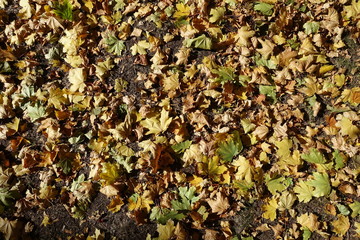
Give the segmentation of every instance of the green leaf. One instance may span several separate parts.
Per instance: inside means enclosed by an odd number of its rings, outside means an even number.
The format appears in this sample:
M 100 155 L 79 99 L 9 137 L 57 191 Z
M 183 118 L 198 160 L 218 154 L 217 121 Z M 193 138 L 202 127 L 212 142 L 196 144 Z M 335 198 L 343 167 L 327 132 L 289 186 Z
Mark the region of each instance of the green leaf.
M 256 125 L 251 122 L 251 120 L 247 119 L 242 119 L 241 122 L 242 127 L 243 127 L 245 135 L 247 133 L 248 133 L 254 129 L 255 129 Z
M 320 24 L 317 22 L 307 21 L 309 22 L 306 22 L 303 26 L 304 30 L 305 28 L 305 33 L 309 35 L 309 34 L 314 33 L 315 33 L 319 30 Z
M 257 56 L 255 56 L 254 59 L 257 66 L 264 66 L 270 69 L 275 69 L 277 68 L 277 64 L 272 60 L 271 59 L 267 60 L 268 59 L 263 58 L 259 55 Z
M 360 202 L 356 201 L 354 203 L 350 204 L 349 205 L 350 209 L 351 207 L 352 212 L 351 217 L 353 217 L 353 218 L 358 216 L 360 213 Z
M 271 86 L 261 85 L 260 84 L 259 89 L 260 94 L 262 94 L 268 97 L 273 100 L 273 103 L 276 103 L 277 102 L 276 93 L 276 88 L 275 86 Z
M 229 162 L 232 161 L 234 157 L 240 153 L 242 151 L 243 147 L 239 134 L 236 132 L 233 137 L 233 138 L 225 142 L 221 143 L 220 144 L 217 152 L 223 161 Z
M 308 181 L 308 185 L 313 186 L 315 189 L 312 194 L 314 197 L 318 197 L 325 196 L 329 194 L 330 194 L 331 188 L 328 175 L 327 173 L 322 173 L 316 172 L 313 174 L 314 178 L 314 179 Z
M 298 185 L 294 187 L 294 191 L 297 195 L 298 198 L 300 202 L 305 202 L 305 203 L 309 202 L 312 198 L 313 194 L 313 187 L 310 186 L 305 182 L 301 180 L 302 181 L 299 181 Z
M 267 185 L 268 189 L 273 195 L 277 193 L 275 192 L 281 192 L 287 188 L 288 187 L 289 187 L 292 182 L 291 178 L 279 177 L 278 178 L 272 179 L 267 182 Z
M 187 149 L 189 148 L 192 142 L 189 140 L 185 141 L 182 141 L 184 142 L 178 143 L 176 144 L 171 146 L 171 147 L 174 151 L 174 152 L 178 153 L 182 153 Z
M 233 68 L 229 67 L 222 67 L 222 66 L 217 69 L 212 69 L 211 72 L 218 75 L 219 76 L 211 81 L 216 82 L 218 82 L 222 84 L 224 84 L 227 82 L 232 82 L 235 80 L 236 76 L 234 72 L 235 71 Z
M 14 200 L 19 197 L 19 193 L 17 191 L 8 189 L 9 188 L 0 188 L 0 202 L 5 206 L 11 206 Z
M 186 39 L 184 40 L 184 44 L 186 47 L 201 48 L 199 49 L 211 50 L 212 48 L 212 40 L 209 38 L 204 34 L 201 35 L 201 36 L 191 39 Z
M 63 19 L 71 21 L 73 20 L 73 14 L 72 10 L 73 8 L 71 4 L 68 0 L 64 0 L 62 4 L 60 4 L 57 0 L 54 4 L 54 8 L 55 8 L 53 11 L 55 14 L 59 16 Z
M 0 73 L 8 73 L 12 71 L 10 64 L 7 62 L 0 62 Z
M 174 210 L 166 209 L 168 208 L 163 208 L 163 209 L 157 206 L 155 206 L 154 208 L 153 206 L 150 216 L 150 220 L 154 221 L 155 219 L 158 223 L 162 224 L 166 224 L 166 222 L 170 219 L 179 220 L 183 219 L 186 215 L 182 213 L 178 213 L 178 211 Z
M 259 11 L 264 15 L 268 16 L 272 15 L 273 11 L 272 8 L 273 10 L 273 5 L 262 2 L 258 2 L 260 3 L 256 3 L 254 7 L 254 10 Z
M 337 150 L 335 150 L 332 154 L 333 158 L 335 162 L 335 169 L 337 170 L 344 167 L 345 165 L 345 157 L 343 153 L 341 153 Z
M 346 216 L 350 214 L 350 212 L 348 208 L 344 205 L 340 204 L 338 204 L 336 205 L 341 214 Z
M 85 175 L 83 174 L 81 174 L 77 179 L 72 182 L 70 190 L 72 192 L 74 192 L 81 187 L 81 182 L 82 184 L 85 180 Z
M 302 233 L 303 240 L 309 240 L 312 234 L 312 232 L 308 229 L 310 228 L 305 227 L 301 227 L 302 231 L 303 229 L 303 235 Z
M 45 107 L 41 106 L 38 104 L 33 107 L 29 105 L 28 104 L 27 111 L 28 115 L 30 118 L 32 122 L 36 122 L 35 121 L 46 116 L 46 111 Z
M 63 173 L 67 175 L 70 173 L 71 173 L 72 169 L 72 164 L 71 160 L 72 159 L 66 158 L 62 160 L 56 165 L 58 166 L 62 169 Z
M 113 35 L 109 35 L 105 40 L 106 45 L 107 43 L 107 50 L 109 53 L 113 53 L 119 55 L 121 55 L 122 51 L 126 49 L 124 42 L 125 41 L 119 40 L 115 35 L 111 34 Z
M 314 148 L 311 148 L 309 152 L 309 153 L 301 155 L 301 158 L 308 162 L 312 163 L 321 164 L 325 164 L 326 162 L 326 160 L 322 153 L 318 150 Z
M 195 196 L 196 188 L 194 187 L 189 187 L 191 188 L 185 187 L 180 187 L 179 190 L 179 194 L 180 200 L 173 200 L 171 201 L 173 209 L 178 210 L 191 210 L 191 205 L 197 201 L 200 200 L 198 199 L 200 198 Z
M 209 18 L 209 22 L 214 23 L 218 21 L 223 18 L 224 15 L 226 10 L 225 7 L 216 7 L 218 8 L 214 8 L 210 10 L 210 13 L 211 17 Z

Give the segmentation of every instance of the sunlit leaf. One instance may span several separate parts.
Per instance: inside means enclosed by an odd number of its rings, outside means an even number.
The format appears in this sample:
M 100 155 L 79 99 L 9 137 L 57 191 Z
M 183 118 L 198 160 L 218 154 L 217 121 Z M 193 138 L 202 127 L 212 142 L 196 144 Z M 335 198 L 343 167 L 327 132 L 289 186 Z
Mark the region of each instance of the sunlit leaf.
M 197 37 L 192 39 L 188 39 L 184 40 L 184 44 L 186 47 L 201 48 L 199 49 L 211 50 L 212 48 L 212 40 L 204 34 L 201 35 Z
M 268 16 L 272 15 L 273 11 L 272 8 L 273 10 L 273 5 L 263 2 L 259 2 L 254 5 L 254 10 L 259 11 L 264 15 Z

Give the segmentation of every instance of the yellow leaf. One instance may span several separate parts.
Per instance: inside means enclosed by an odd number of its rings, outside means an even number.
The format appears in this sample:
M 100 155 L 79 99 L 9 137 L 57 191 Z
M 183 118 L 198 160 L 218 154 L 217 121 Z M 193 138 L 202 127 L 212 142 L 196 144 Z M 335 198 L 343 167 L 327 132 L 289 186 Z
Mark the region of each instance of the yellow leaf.
M 172 220 L 168 220 L 166 224 L 167 225 L 163 225 L 159 224 L 157 226 L 157 230 L 159 234 L 158 240 L 167 240 L 172 239 L 172 237 L 174 234 L 175 229 L 174 222 Z
M 302 226 L 307 228 L 311 231 L 314 232 L 312 231 L 318 230 L 319 226 L 319 223 L 317 219 L 318 218 L 315 214 L 311 213 L 307 213 L 305 214 L 300 215 L 302 216 L 297 217 L 297 222 Z
M 177 10 L 173 15 L 174 18 L 178 18 L 185 17 L 189 15 L 191 11 L 190 7 L 182 3 L 178 3 L 180 4 L 176 4 L 176 8 Z
M 223 174 L 228 169 L 223 165 L 218 165 L 219 163 L 219 157 L 217 156 L 210 158 L 204 156 L 202 162 L 201 161 L 198 165 L 200 173 L 208 175 L 211 178 L 215 181 L 217 182 L 221 181 L 221 174 Z
M 340 127 L 340 131 L 343 136 L 347 135 L 351 138 L 354 139 L 359 135 L 360 131 L 360 130 L 357 126 L 353 125 L 352 120 L 351 122 L 349 118 L 343 117 L 340 122 L 339 122 L 335 125 Z
M 169 91 L 173 91 L 179 88 L 179 75 L 177 72 L 176 74 L 172 74 L 169 76 L 164 78 L 162 81 L 164 91 L 169 92 Z
M 50 104 L 54 106 L 55 108 L 59 110 L 62 109 L 62 105 L 65 104 L 69 103 L 68 102 L 67 98 L 64 95 L 66 94 L 61 90 L 63 89 L 56 88 L 52 88 L 50 89 L 49 90 L 49 95 L 50 93 L 48 100 L 48 104 Z
M 148 213 L 151 209 L 150 204 L 153 204 L 153 200 L 149 198 L 149 192 L 147 191 L 145 191 L 143 195 L 140 196 L 139 194 L 133 194 L 128 200 L 129 204 L 128 207 L 129 211 L 145 209 L 146 209 Z
M 19 118 L 15 117 L 13 121 L 14 122 L 7 123 L 6 126 L 10 129 L 14 130 L 16 132 L 18 131 L 20 120 Z
M 84 84 L 86 77 L 83 68 L 76 68 L 74 69 L 70 69 L 69 71 L 69 75 L 68 77 L 71 84 L 70 91 L 74 91 L 72 92 L 78 91 L 83 92 L 86 85 Z
M 167 130 L 168 127 L 172 121 L 172 120 L 171 116 L 169 119 L 169 112 L 164 109 L 162 109 L 160 118 L 160 122 L 157 117 L 148 118 L 148 119 L 141 121 L 141 125 L 146 128 L 148 129 L 147 135 L 152 134 L 158 134 Z
M 115 196 L 111 201 L 107 207 L 107 209 L 113 213 L 115 213 L 121 210 L 121 208 L 124 204 L 124 203 L 120 197 L 119 196 Z
M 299 50 L 299 55 L 307 55 L 311 54 L 316 53 L 316 50 L 312 43 L 311 38 L 306 38 L 302 43 Z
M 344 236 L 350 227 L 350 222 L 348 217 L 340 214 L 336 217 L 338 217 L 338 219 L 333 221 L 332 224 L 333 228 L 334 226 L 333 232 L 334 232 L 341 236 Z
M 52 222 L 48 215 L 44 212 L 44 216 L 42 222 L 41 221 L 41 226 L 46 226 L 52 223 Z
M 237 160 L 233 161 L 233 165 L 238 167 L 235 177 L 238 180 L 244 180 L 249 183 L 253 182 L 252 181 L 252 167 L 249 162 L 245 157 L 241 156 L 239 156 Z
M 273 221 L 276 219 L 276 210 L 278 207 L 277 199 L 274 198 L 269 201 L 268 200 L 268 204 L 262 206 L 262 209 L 265 211 L 262 216 L 265 218 L 270 220 Z
M 325 66 L 321 66 L 319 70 L 319 74 L 321 75 L 325 73 L 333 70 L 334 69 L 334 65 L 323 65 Z

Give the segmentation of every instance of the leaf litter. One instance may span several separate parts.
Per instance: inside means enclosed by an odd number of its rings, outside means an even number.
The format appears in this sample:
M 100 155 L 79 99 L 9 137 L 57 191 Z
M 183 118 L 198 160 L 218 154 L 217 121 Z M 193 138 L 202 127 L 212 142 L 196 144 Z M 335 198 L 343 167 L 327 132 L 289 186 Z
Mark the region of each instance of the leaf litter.
M 244 1 L 238 0 L 212 1 L 197 0 L 159 1 L 115 0 L 104 1 L 84 0 L 36 1 L 30 0 L 12 1 L 0 0 L 0 230 L 4 239 L 34 238 L 115 239 L 350 239 L 360 238 L 359 208 L 360 196 L 358 177 L 360 167 L 359 116 L 360 92 L 359 63 L 360 1 L 303 1 L 281 0 Z

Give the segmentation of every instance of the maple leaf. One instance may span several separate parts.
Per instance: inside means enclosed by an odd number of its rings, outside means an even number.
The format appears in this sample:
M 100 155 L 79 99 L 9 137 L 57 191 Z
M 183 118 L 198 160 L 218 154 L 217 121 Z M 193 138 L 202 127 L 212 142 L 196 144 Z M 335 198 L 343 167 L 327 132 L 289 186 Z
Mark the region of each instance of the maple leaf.
M 163 225 L 159 224 L 157 226 L 157 231 L 159 234 L 158 240 L 167 240 L 171 239 L 174 234 L 175 230 L 174 222 L 172 220 L 168 220 L 166 224 L 167 225 Z
M 312 198 L 313 194 L 313 187 L 309 185 L 305 182 L 301 180 L 300 180 L 298 184 L 294 188 L 294 192 L 297 193 L 297 196 L 300 202 L 305 202 L 305 203 L 309 202 Z
M 119 177 L 120 176 L 120 172 L 117 164 L 115 164 L 104 162 L 103 164 L 102 162 L 101 174 L 100 172 L 99 176 L 103 181 L 104 179 L 105 184 L 111 184 L 115 182 Z
M 271 100 L 272 98 L 272 102 L 275 103 L 277 102 L 276 93 L 276 87 L 274 86 L 270 86 L 260 85 L 259 90 L 260 94 L 262 94 L 270 98 Z
M 166 224 L 166 222 L 170 219 L 179 220 L 183 219 L 186 215 L 175 210 L 171 210 L 166 208 L 163 208 L 163 209 L 157 206 L 156 206 L 152 208 L 150 216 L 150 220 L 155 220 L 161 224 Z
M 199 49 L 211 50 L 212 48 L 212 42 L 211 38 L 206 37 L 206 35 L 204 34 L 201 35 L 195 38 L 191 39 L 186 39 L 184 40 L 184 44 L 186 47 L 201 48 Z
M 210 206 L 213 213 L 221 214 L 225 212 L 230 206 L 228 199 L 223 193 L 219 192 L 217 192 L 216 197 L 217 198 L 213 200 L 211 199 L 207 200 L 207 202 Z
M 105 38 L 105 42 L 107 45 L 107 51 L 111 53 L 114 53 L 118 55 L 121 55 L 122 51 L 126 49 L 124 42 L 124 41 L 118 39 L 114 34 L 111 34 L 106 37 L 108 38 Z
M 275 195 L 277 191 L 280 192 L 281 192 L 287 188 L 288 187 L 289 187 L 292 182 L 291 178 L 279 177 L 278 178 L 270 179 L 267 183 L 268 190 L 274 195 Z
M 29 2 L 29 0 L 20 0 L 19 3 L 19 4 L 21 8 L 19 12 L 19 16 L 23 19 L 29 19 L 32 15 L 33 10 Z
M 346 20 L 347 19 L 355 18 L 359 18 L 360 12 L 360 1 L 352 0 L 351 5 L 348 6 L 344 6 L 344 11 Z
M 256 51 L 257 51 L 262 55 L 264 59 L 268 59 L 268 58 L 273 52 L 273 50 L 275 46 L 275 44 L 271 42 L 272 41 L 266 39 L 265 41 L 261 39 L 259 39 L 257 40 L 261 43 L 262 47 L 261 49 L 256 49 Z
M 167 77 L 163 77 L 165 78 L 162 80 L 163 89 L 165 92 L 174 91 L 179 88 L 180 84 L 179 79 L 179 75 L 178 73 L 174 73 Z
M 269 16 L 271 16 L 273 12 L 273 10 L 272 10 L 274 6 L 270 4 L 263 2 L 259 2 L 254 5 L 254 10 L 259 11 L 264 15 Z
M 27 106 L 27 113 L 31 120 L 33 122 L 41 118 L 46 117 L 46 111 L 45 107 L 41 106 L 38 104 L 34 106 L 34 107 L 30 105 Z
M 149 118 L 142 121 L 141 120 L 141 125 L 146 128 L 148 129 L 147 135 L 152 134 L 158 134 L 167 130 L 168 127 L 172 121 L 172 117 L 169 118 L 169 112 L 167 111 L 163 108 L 161 112 L 160 120 L 156 117 Z
M 176 18 L 180 18 L 187 17 L 190 13 L 191 10 L 189 6 L 182 3 L 178 3 L 180 4 L 176 4 L 176 9 L 178 10 L 174 12 L 173 17 Z
M 239 46 L 248 46 L 250 44 L 249 39 L 255 35 L 255 31 L 252 30 L 251 31 L 249 26 L 242 26 L 238 31 L 235 37 L 235 38 L 237 42 L 236 44 Z
M 244 179 L 247 183 L 251 183 L 252 181 L 252 166 L 251 166 L 249 161 L 244 157 L 243 156 L 239 156 L 239 158 L 233 162 L 233 165 L 238 167 L 237 171 L 235 175 L 236 179 L 238 180 L 242 180 Z
M 54 4 L 54 8 L 53 12 L 57 15 L 61 17 L 63 19 L 71 21 L 73 20 L 73 7 L 69 1 L 70 0 L 63 0 L 62 4 L 60 4 L 57 0 Z
M 0 202 L 5 206 L 10 206 L 12 205 L 14 200 L 19 197 L 18 191 L 14 190 L 11 190 L 7 188 L 0 188 Z
M 316 33 L 319 29 L 320 25 L 318 22 L 309 21 L 307 22 L 303 25 L 304 30 L 305 28 L 305 33 L 308 35 L 312 33 Z
M 303 227 L 308 229 L 313 232 L 314 231 L 318 230 L 320 224 L 318 221 L 318 216 L 312 213 L 307 213 L 303 214 L 298 217 L 297 218 L 297 222 Z
M 131 196 L 128 200 L 129 204 L 128 207 L 129 211 L 145 209 L 146 209 L 148 213 L 151 209 L 150 204 L 153 204 L 153 200 L 149 198 L 148 193 L 149 192 L 144 192 L 143 195 L 140 196 L 140 195 L 136 193 Z
M 151 44 L 145 40 L 142 40 L 140 41 L 135 44 L 130 48 L 131 50 L 132 55 L 140 54 L 142 55 L 147 53 L 146 50 L 147 48 L 148 50 L 151 46 Z
M 349 118 L 343 117 L 340 122 L 339 122 L 335 125 L 340 127 L 340 131 L 343 136 L 347 135 L 351 138 L 354 139 L 360 134 L 360 130 L 355 124 L 354 126 L 352 122 Z
M 185 150 L 189 148 L 192 142 L 189 140 L 179 143 L 176 144 L 171 146 L 172 149 L 177 153 L 184 153 Z
M 351 207 L 352 212 L 351 217 L 357 217 L 360 213 L 360 202 L 356 201 L 353 202 L 355 203 L 349 204 L 350 209 Z
M 308 162 L 312 163 L 321 164 L 325 164 L 326 162 L 326 160 L 324 156 L 318 149 L 312 148 L 311 148 L 309 152 L 309 153 L 301 155 L 301 158 Z
M 263 217 L 272 221 L 274 221 L 275 220 L 277 215 L 276 212 L 276 211 L 278 207 L 278 203 L 276 198 L 274 198 L 270 200 L 266 204 L 262 206 L 263 211 L 265 211 L 262 215 Z
M 344 236 L 346 234 L 350 227 L 350 222 L 348 217 L 347 216 L 339 215 L 336 217 L 339 219 L 332 221 L 333 231 L 334 232 L 339 235 L 342 236 Z
M 187 188 L 189 187 L 179 187 L 179 195 L 180 199 L 178 200 L 173 200 L 171 201 L 172 207 L 173 209 L 178 210 L 191 210 L 191 206 L 200 199 L 199 198 L 195 196 L 196 188 L 192 186 L 193 187 Z
M 234 72 L 235 71 L 234 69 L 230 67 L 225 67 L 221 66 L 217 69 L 211 69 L 211 72 L 218 75 L 218 77 L 214 79 L 208 79 L 212 82 L 218 82 L 222 84 L 223 85 L 227 82 L 232 82 L 235 80 L 236 76 Z
M 21 222 L 16 219 L 17 220 L 11 220 L 11 221 L 6 218 L 4 218 L 0 217 L 0 232 L 2 232 L 5 240 L 13 240 L 22 238 L 19 236 L 21 235 L 23 231 L 22 230 L 23 224 L 21 224 Z
M 315 172 L 313 175 L 314 179 L 308 181 L 308 185 L 313 186 L 315 189 L 312 194 L 314 197 L 318 197 L 325 196 L 329 194 L 330 194 L 331 188 L 328 175 L 327 173 L 321 173 Z
M 115 213 L 120 211 L 122 206 L 124 205 L 124 203 L 120 197 L 119 196 L 115 196 L 111 201 L 107 207 L 107 208 L 110 212 Z
M 254 129 L 257 126 L 250 121 L 252 120 L 246 119 L 242 119 L 241 122 L 242 127 L 243 127 L 245 135 L 247 133 L 248 133 Z
M 70 88 L 70 91 L 76 92 L 78 90 L 81 92 L 83 92 L 85 88 L 86 85 L 85 84 L 86 76 L 84 70 L 84 68 L 76 68 L 74 69 L 70 69 L 68 78 L 70 83 L 72 84 Z
M 232 161 L 234 157 L 240 153 L 242 151 L 243 147 L 240 137 L 238 133 L 235 133 L 231 139 L 226 141 L 219 144 L 219 147 L 217 153 L 220 155 L 221 159 L 227 162 L 228 162 Z
M 63 95 L 65 95 L 63 90 L 59 88 L 52 88 L 48 90 L 50 91 L 49 92 L 48 103 L 49 104 L 53 105 L 56 109 L 62 109 L 63 104 L 68 104 L 68 99 Z
M 210 16 L 209 21 L 209 22 L 214 23 L 218 21 L 223 18 L 224 15 L 226 10 L 225 7 L 218 7 L 216 8 L 212 8 L 210 11 L 211 18 Z

